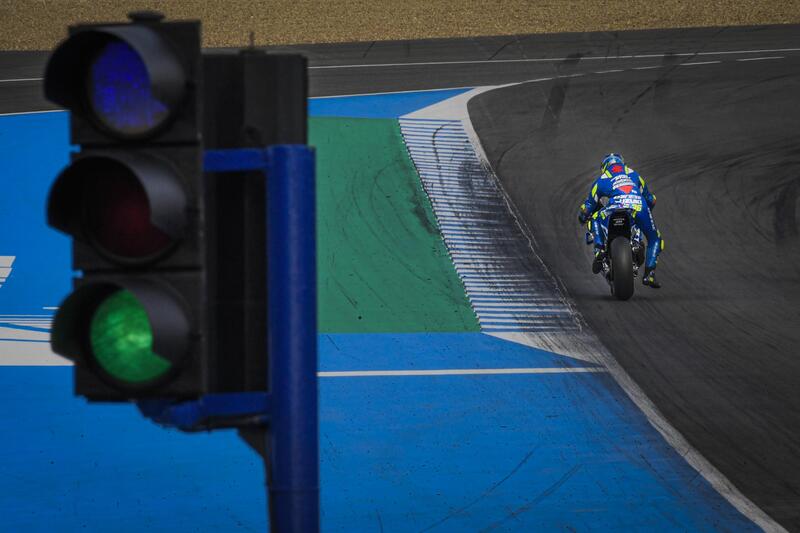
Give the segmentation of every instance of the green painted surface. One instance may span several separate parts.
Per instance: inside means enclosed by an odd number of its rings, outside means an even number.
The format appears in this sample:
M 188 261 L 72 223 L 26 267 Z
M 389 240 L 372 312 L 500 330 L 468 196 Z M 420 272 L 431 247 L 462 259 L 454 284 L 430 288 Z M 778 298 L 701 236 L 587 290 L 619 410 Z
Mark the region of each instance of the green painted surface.
M 324 332 L 446 332 L 479 331 L 477 320 L 466 298 L 464 289 L 448 256 L 429 203 L 404 146 L 396 119 L 315 118 L 310 121 L 310 141 L 317 149 L 318 262 L 319 270 L 319 331 Z

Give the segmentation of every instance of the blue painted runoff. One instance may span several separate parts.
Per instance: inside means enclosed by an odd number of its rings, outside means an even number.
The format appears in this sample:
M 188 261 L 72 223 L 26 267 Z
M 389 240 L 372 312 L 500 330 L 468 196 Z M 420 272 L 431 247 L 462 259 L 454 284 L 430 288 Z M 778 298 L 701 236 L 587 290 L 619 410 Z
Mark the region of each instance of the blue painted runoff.
M 517 368 L 561 368 L 594 367 L 598 365 L 479 333 L 439 333 L 434 334 L 385 334 L 381 335 L 363 334 L 319 334 L 320 367 L 327 371 L 368 370 L 419 370 L 442 369 Z
M 408 531 L 757 531 L 669 447 L 606 373 L 320 378 L 322 523 L 327 532 Z M 258 457 L 230 432 L 186 435 L 158 427 L 141 418 L 129 405 L 90 404 L 72 397 L 70 367 L 0 367 L 0 402 L 5 426 L 0 448 L 0 512 L 6 527 L 14 531 L 51 531 L 54 523 L 60 531 L 265 531 L 266 519 L 263 472 Z M 461 367 L 479 362 L 484 367 L 546 365 L 563 357 L 532 349 L 506 346 L 511 343 L 480 334 L 419 334 L 326 335 L 320 338 L 321 370 L 379 368 L 392 357 L 392 368 Z
M 50 113 L 0 116 L 0 160 L 3 170 L 0 180 L 3 184 L 4 194 L 0 195 L 0 220 L 3 229 L 0 233 L 0 256 L 15 256 L 10 275 L 0 289 L 0 314 L 45 314 L 43 307 L 57 306 L 70 290 L 71 271 L 69 239 L 46 226 L 46 199 L 51 183 L 68 161 L 69 142 L 67 114 L 60 112 Z
M 337 117 L 370 118 L 396 118 L 466 92 L 470 88 L 450 89 L 427 91 L 377 94 L 352 96 L 313 98 L 309 100 L 309 112 L 311 116 L 322 117 L 326 116 Z
M 322 507 L 323 531 L 688 531 L 753 531 L 757 528 L 736 511 L 666 443 L 606 373 L 559 373 L 547 374 L 320 378 Z M 3 531 L 65 531 L 263 531 L 267 528 L 263 470 L 260 459 L 230 431 L 190 435 L 160 428 L 143 419 L 130 405 L 89 404 L 72 396 L 72 370 L 68 367 L 0 366 L 0 513 Z M 70 286 L 69 239 L 45 227 L 44 206 L 49 185 L 67 161 L 68 134 L 66 113 L 0 116 L 0 148 L 5 194 L 0 196 L 0 255 L 16 256 L 10 276 L 0 288 L 0 314 L 42 314 L 43 307 L 58 305 Z M 588 366 L 583 362 L 479 334 L 328 334 L 319 338 L 322 371 L 532 367 L 551 368 Z M 399 116 L 454 95 L 457 90 L 312 100 L 312 113 L 321 116 Z M 14 344 L 0 341 L 0 355 L 8 355 Z

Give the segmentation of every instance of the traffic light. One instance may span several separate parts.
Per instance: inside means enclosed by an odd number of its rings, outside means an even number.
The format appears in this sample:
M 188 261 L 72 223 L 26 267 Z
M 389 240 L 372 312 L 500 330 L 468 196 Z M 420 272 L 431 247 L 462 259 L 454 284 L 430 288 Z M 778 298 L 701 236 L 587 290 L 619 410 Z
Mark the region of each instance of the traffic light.
M 272 528 L 276 531 L 318 531 L 318 484 L 315 199 L 314 152 L 307 144 L 307 64 L 303 56 L 268 54 L 250 48 L 237 53 L 201 54 L 199 22 L 164 22 L 157 12 L 133 13 L 129 24 L 95 24 L 72 26 L 68 37 L 52 54 L 45 72 L 45 96 L 70 111 L 71 142 L 78 148 L 51 187 L 47 208 L 48 223 L 72 239 L 74 290 L 60 305 L 51 332 L 51 349 L 75 362 L 75 393 L 90 400 L 136 402 L 141 412 L 158 423 L 188 431 L 234 427 L 267 461 Z
M 54 51 L 46 67 L 45 96 L 70 111 L 71 142 L 79 148 L 52 186 L 47 205 L 48 224 L 73 238 L 73 269 L 81 273 L 74 281 L 74 290 L 62 303 L 54 319 L 51 341 L 53 351 L 75 361 L 75 392 L 92 400 L 119 401 L 148 397 L 190 398 L 210 390 L 207 288 L 209 250 L 206 235 L 202 132 L 202 63 L 199 22 L 162 22 L 160 15 L 148 12 L 131 14 L 132 23 L 71 26 L 68 38 Z

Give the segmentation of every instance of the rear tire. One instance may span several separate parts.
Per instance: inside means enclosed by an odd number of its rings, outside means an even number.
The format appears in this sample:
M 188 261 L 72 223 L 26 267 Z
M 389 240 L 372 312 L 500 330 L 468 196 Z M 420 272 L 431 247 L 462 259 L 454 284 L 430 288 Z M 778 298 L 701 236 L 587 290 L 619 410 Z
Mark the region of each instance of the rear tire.
M 632 250 L 629 239 L 622 237 L 618 237 L 611 241 L 610 251 L 612 280 L 611 285 L 612 294 L 619 300 L 628 300 L 633 294 L 634 290 Z

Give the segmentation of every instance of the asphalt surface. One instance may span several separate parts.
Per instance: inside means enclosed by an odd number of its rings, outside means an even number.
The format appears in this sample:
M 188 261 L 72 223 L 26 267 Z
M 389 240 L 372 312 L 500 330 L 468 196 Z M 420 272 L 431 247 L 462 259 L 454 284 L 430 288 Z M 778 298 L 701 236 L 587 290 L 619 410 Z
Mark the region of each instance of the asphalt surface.
M 470 112 L 481 140 L 505 188 L 533 234 L 537 251 L 608 348 L 677 429 L 747 496 L 788 529 L 800 531 L 800 359 L 800 239 L 796 217 L 800 184 L 800 49 L 800 31 L 797 26 L 561 34 L 424 41 L 361 43 L 273 48 L 306 53 L 310 57 L 311 96 L 319 96 L 505 84 L 545 78 L 551 79 L 491 91 L 471 101 Z M 658 271 L 665 288 L 657 292 L 638 285 L 632 301 L 611 301 L 606 284 L 589 271 L 589 252 L 576 221 L 577 206 L 586 193 L 603 153 L 620 150 L 644 176 L 659 199 L 654 214 L 667 243 Z M 47 54 L 39 52 L 0 52 L 0 114 L 53 109 L 41 96 L 41 77 Z
M 760 26 L 735 28 L 701 28 L 670 30 L 552 34 L 407 41 L 365 42 L 272 47 L 266 49 L 277 52 L 298 52 L 308 55 L 310 67 L 310 96 L 320 96 L 505 84 L 551 75 L 567 57 L 582 58 L 575 66 L 575 72 L 591 71 L 599 66 L 607 68 L 625 68 L 653 64 L 653 57 L 628 57 L 633 55 L 660 56 L 666 51 L 707 54 L 699 57 L 714 59 L 725 56 L 730 50 L 760 50 L 772 48 L 775 43 L 800 47 L 797 26 Z M 42 97 L 41 81 L 48 52 L 0 52 L 0 113 L 48 110 L 55 107 Z
M 758 55 L 784 58 L 741 61 L 741 54 L 732 54 L 715 64 L 706 59 L 668 55 L 651 62 L 658 68 L 558 78 L 495 90 L 472 99 L 469 106 L 471 119 L 500 181 L 532 234 L 538 254 L 559 279 L 590 326 L 671 423 L 741 491 L 786 528 L 800 532 L 800 240 L 797 215 L 800 186 L 800 55 L 783 52 Z M 618 151 L 644 176 L 658 200 L 653 214 L 667 244 L 657 268 L 663 288 L 657 291 L 638 284 L 632 301 L 614 301 L 603 278 L 590 274 L 590 252 L 576 218 L 604 154 Z M 793 27 L 790 40 L 777 37 L 767 48 L 790 48 L 800 43 L 800 29 Z M 575 63 L 565 62 L 556 71 L 564 77 L 572 73 Z

